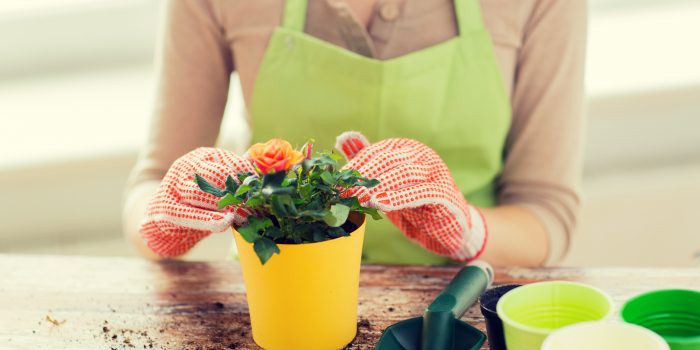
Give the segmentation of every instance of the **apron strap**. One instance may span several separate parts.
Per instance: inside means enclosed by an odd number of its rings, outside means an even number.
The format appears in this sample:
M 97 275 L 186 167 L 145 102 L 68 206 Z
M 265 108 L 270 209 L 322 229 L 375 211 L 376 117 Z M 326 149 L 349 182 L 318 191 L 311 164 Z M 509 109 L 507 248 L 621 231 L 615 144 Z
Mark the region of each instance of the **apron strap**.
M 481 30 L 484 28 L 479 0 L 455 0 L 455 11 L 460 35 L 468 32 Z
M 306 17 L 307 7 L 308 0 L 284 0 L 284 10 L 282 26 L 286 28 L 291 30 L 303 32 L 304 30 Z

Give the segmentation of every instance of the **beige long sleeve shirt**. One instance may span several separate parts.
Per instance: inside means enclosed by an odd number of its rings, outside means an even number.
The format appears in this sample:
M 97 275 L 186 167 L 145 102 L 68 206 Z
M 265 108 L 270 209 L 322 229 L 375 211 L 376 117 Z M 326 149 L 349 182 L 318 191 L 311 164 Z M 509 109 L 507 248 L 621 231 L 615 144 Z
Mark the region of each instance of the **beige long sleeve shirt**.
M 586 0 L 481 0 L 482 16 L 493 41 L 495 53 L 512 106 L 512 124 L 504 153 L 504 169 L 499 181 L 499 204 L 514 204 L 529 209 L 540 219 L 549 235 L 549 264 L 557 262 L 566 251 L 575 226 L 579 202 L 583 121 L 583 78 L 586 26 Z M 281 23 L 284 0 L 169 0 L 166 4 L 166 15 L 158 52 L 160 78 L 150 135 L 133 172 L 127 190 L 127 215 L 143 215 L 134 209 L 135 197 L 148 195 L 140 188 L 151 187 L 161 180 L 172 162 L 178 157 L 199 146 L 214 146 L 218 134 L 228 94 L 230 75 L 234 70 L 239 73 L 245 102 L 250 102 L 258 70 L 273 30 Z M 453 0 L 378 0 L 367 27 L 352 14 L 344 0 L 309 0 L 305 32 L 313 36 L 364 55 L 382 59 L 389 59 L 434 45 L 457 35 Z

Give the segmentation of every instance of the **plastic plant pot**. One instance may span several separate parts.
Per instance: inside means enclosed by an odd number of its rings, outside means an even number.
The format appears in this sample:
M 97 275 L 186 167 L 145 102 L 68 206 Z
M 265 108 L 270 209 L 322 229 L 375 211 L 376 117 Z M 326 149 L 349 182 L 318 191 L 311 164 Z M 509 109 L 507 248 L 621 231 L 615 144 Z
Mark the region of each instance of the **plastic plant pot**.
M 626 302 L 621 311 L 621 316 L 624 321 L 650 329 L 664 338 L 672 350 L 700 350 L 700 292 L 691 290 L 675 289 L 668 289 L 649 292 L 635 297 Z
M 669 350 L 668 344 L 657 334 L 645 328 L 631 324 L 619 322 L 599 321 L 592 321 L 571 325 L 555 331 L 546 338 L 542 346 L 541 350 L 620 350 L 624 349 L 645 350 Z
M 599 289 L 580 283 L 556 281 L 529 284 L 519 287 L 505 294 L 499 301 L 497 305 L 497 312 L 503 323 L 507 350 L 539 350 L 545 338 L 556 329 L 582 322 L 607 319 L 613 313 L 613 304 L 611 298 Z
M 508 284 L 494 287 L 484 292 L 479 299 L 481 312 L 485 319 L 489 345 L 491 350 L 506 350 L 502 321 L 498 316 L 496 309 L 497 304 L 501 297 L 511 290 L 521 286 L 518 284 Z
M 293 244 L 278 244 L 280 253 L 271 257 L 263 266 L 254 251 L 253 245 L 245 241 L 234 228 L 234 236 L 238 249 L 250 315 L 253 339 L 258 345 L 267 350 L 281 350 L 294 349 L 317 350 L 340 349 L 352 341 L 356 334 L 359 279 L 362 249 L 365 227 L 365 216 L 351 213 L 350 220 L 359 227 L 348 236 L 315 243 Z

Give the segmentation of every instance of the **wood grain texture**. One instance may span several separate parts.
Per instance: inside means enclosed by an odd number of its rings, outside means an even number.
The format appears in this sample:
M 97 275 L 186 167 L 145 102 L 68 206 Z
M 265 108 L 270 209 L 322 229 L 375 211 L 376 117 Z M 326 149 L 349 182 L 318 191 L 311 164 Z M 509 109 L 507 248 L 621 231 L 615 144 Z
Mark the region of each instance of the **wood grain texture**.
M 259 349 L 252 341 L 243 283 L 238 265 L 233 262 L 208 263 L 174 262 L 155 263 L 130 258 L 67 257 L 0 255 L 0 349 L 201 349 Z M 358 337 L 346 349 L 373 349 L 384 328 L 397 321 L 422 314 L 424 308 L 457 271 L 457 267 L 387 266 L 364 266 L 362 270 L 359 308 Z M 676 287 L 700 290 L 700 269 L 497 269 L 496 284 L 531 282 L 545 280 L 567 280 L 584 282 L 603 289 L 611 295 L 618 306 L 627 299 L 638 293 L 654 289 Z M 483 320 L 477 306 L 473 306 L 462 319 L 483 330 Z

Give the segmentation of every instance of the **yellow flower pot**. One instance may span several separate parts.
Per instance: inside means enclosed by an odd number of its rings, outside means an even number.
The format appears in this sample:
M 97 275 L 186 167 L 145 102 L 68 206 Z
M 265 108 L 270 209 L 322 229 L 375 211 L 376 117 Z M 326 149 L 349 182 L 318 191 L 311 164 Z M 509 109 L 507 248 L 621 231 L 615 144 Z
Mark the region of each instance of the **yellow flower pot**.
M 360 265 L 365 226 L 365 216 L 352 213 L 349 219 L 359 227 L 351 235 L 317 243 L 295 244 L 279 244 L 280 254 L 273 255 L 265 265 L 261 264 L 250 243 L 246 242 L 234 228 L 234 235 L 238 250 L 247 295 L 253 338 L 258 345 L 267 350 L 287 350 L 291 349 L 320 350 L 341 349 L 355 338 L 357 327 L 357 309 Z

